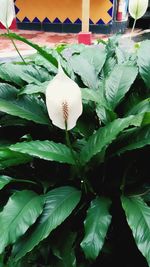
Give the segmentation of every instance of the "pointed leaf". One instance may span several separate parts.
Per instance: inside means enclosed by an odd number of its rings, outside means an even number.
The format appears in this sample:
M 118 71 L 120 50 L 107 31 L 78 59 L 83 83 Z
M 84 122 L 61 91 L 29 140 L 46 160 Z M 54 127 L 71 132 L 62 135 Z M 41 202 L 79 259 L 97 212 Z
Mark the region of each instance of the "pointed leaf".
M 33 83 L 37 85 L 43 82 L 50 80 L 50 76 L 51 77 L 47 71 L 37 66 L 31 65 L 22 65 L 10 63 L 5 63 L 0 65 L 0 78 L 4 80 L 15 84 L 21 86 L 25 85 L 26 83 L 31 84 L 29 83 Z
M 28 233 L 27 234 L 25 238 L 21 240 L 20 241 L 16 246 L 13 254 L 15 257 L 16 261 L 23 257 L 25 254 L 32 250 L 35 246 L 39 244 L 39 242 L 46 238 L 51 232 L 53 230 L 65 220 L 71 213 L 78 203 L 80 199 L 80 192 L 74 188 L 69 186 L 67 187 L 60 187 L 48 192 L 45 197 L 46 205 L 45 203 L 44 209 L 32 232 Z
M 126 118 L 120 119 L 121 118 L 114 120 L 114 121 L 107 124 L 106 126 L 102 127 L 95 132 L 88 140 L 87 144 L 85 145 L 81 151 L 80 156 L 81 163 L 84 164 L 90 160 L 93 156 L 100 152 L 110 144 L 112 143 L 112 141 L 116 139 L 117 135 L 123 131 L 124 129 L 129 127 L 130 125 L 139 126 L 141 125 L 143 118 L 144 117 L 139 115 L 135 116 L 130 116 Z
M 111 203 L 109 199 L 101 197 L 101 198 L 96 197 L 96 199 L 92 201 L 90 207 L 87 212 L 87 217 L 84 223 L 85 227 L 85 236 L 82 242 L 81 241 L 81 246 L 85 254 L 86 258 L 90 259 L 95 260 L 99 254 L 103 246 L 107 231 L 111 221 L 111 215 L 109 214 L 109 210 Z
M 2 34 L 0 35 L 8 38 L 11 38 L 17 40 L 18 40 L 27 44 L 39 52 L 40 54 L 41 55 L 47 60 L 53 64 L 55 66 L 59 65 L 57 63 L 56 57 L 55 59 L 51 54 L 50 54 L 47 52 L 46 51 L 44 48 L 42 48 L 36 44 L 33 43 L 27 39 L 21 36 L 16 34 L 17 33 L 11 33 L 7 34 Z
M 106 124 L 116 119 L 117 118 L 117 114 L 111 110 L 108 109 L 103 106 L 104 105 L 98 104 L 96 107 L 96 113 L 101 123 L 102 122 L 104 124 Z
M 149 125 L 146 125 L 146 126 L 139 129 L 137 129 L 122 136 L 120 136 L 120 140 L 116 143 L 117 147 L 117 151 L 113 154 L 117 155 L 115 154 L 119 155 L 127 151 L 131 151 L 133 150 L 142 148 L 148 145 L 150 145 L 150 129 Z
M 28 94 L 28 95 L 33 94 L 41 93 L 45 94 L 46 89 L 49 83 L 49 82 L 46 81 L 46 82 L 39 84 L 40 85 L 30 84 L 26 85 L 19 93 L 19 95 Z
M 32 159 L 32 157 L 28 155 L 23 154 L 18 152 L 12 151 L 7 148 L 1 148 L 0 151 L 0 170 L 3 169 L 7 168 L 11 166 L 15 166 L 17 165 L 24 164 L 31 161 Z
M 150 209 L 142 199 L 143 198 L 137 197 L 128 197 L 122 196 L 121 201 L 122 199 L 122 205 L 126 215 L 127 219 L 127 221 L 131 229 L 136 243 L 138 248 L 146 259 L 148 263 L 149 267 L 150 265 L 150 217 Z
M 0 253 L 2 253 L 4 249 L 7 245 L 12 244 L 17 240 L 19 236 L 23 235 L 29 227 L 31 225 L 36 221 L 37 217 L 41 214 L 44 201 L 43 197 L 38 196 L 37 194 L 31 191 L 23 190 L 25 191 L 17 192 L 10 197 L 7 204 L 6 205 L 3 210 L 0 214 Z
M 81 51 L 80 55 L 84 57 L 90 64 L 94 66 L 95 69 L 97 74 L 99 74 L 105 62 L 106 58 L 106 51 L 105 46 L 101 44 L 101 45 L 94 46 L 90 46 L 84 47 L 86 48 L 82 51 Z
M 74 165 L 75 163 L 70 150 L 68 147 L 60 143 L 56 143 L 52 141 L 44 140 L 46 141 L 37 141 L 25 142 L 17 143 L 13 145 L 12 144 L 9 148 L 13 151 L 24 153 L 28 155 L 38 157 L 42 159 L 53 161 L 57 161 L 63 163 L 73 164 Z
M 106 99 L 108 103 L 112 109 L 116 109 L 115 108 L 125 96 L 125 95 L 129 90 L 135 79 L 138 73 L 138 71 L 136 67 L 135 66 L 121 65 L 116 65 L 110 75 L 106 80 L 105 87 L 105 92 L 104 92 Z
M 81 89 L 82 97 L 82 99 L 89 101 L 100 102 L 100 98 L 99 100 L 100 97 L 99 94 L 99 91 L 94 90 L 86 88 L 82 88 L 84 89 Z
M 150 52 L 149 54 L 150 48 L 150 40 L 147 40 L 142 42 L 139 49 L 138 50 L 138 59 L 137 64 L 138 62 L 139 69 L 141 76 L 145 83 L 148 88 L 150 88 Z
M 49 121 L 47 112 L 45 106 L 41 100 L 35 97 L 31 96 L 20 96 L 18 99 L 18 90 L 14 87 L 10 85 L 0 83 L 0 111 L 4 112 L 11 115 L 16 116 L 42 124 L 47 124 L 51 123 Z
M 129 115 L 133 115 L 141 113 L 150 112 L 150 98 L 146 98 L 148 99 L 143 99 L 145 100 L 138 102 L 140 103 L 136 103 L 136 104 L 131 106 L 131 108 L 127 113 L 126 115 L 129 116 Z
M 80 76 L 85 86 L 86 86 L 93 89 L 97 89 L 98 85 L 98 81 L 96 72 L 93 65 L 90 64 L 87 59 L 86 59 L 80 55 L 74 55 L 69 59 L 69 63 L 74 72 Z
M 0 175 L 0 190 L 4 188 L 2 187 L 6 187 L 4 186 L 6 185 L 12 181 L 12 178 L 8 177 L 10 176 Z

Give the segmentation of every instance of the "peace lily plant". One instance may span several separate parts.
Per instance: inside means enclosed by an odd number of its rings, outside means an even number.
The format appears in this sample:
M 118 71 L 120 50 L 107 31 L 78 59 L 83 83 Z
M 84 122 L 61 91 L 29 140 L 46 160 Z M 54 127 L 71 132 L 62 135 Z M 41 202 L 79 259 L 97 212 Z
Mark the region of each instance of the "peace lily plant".
M 25 62 L 0 63 L 0 213 L 0 267 L 94 267 L 101 266 L 105 267 L 116 266 L 126 267 L 130 266 L 143 267 L 150 267 L 150 183 L 149 179 L 150 133 L 150 40 L 145 40 L 133 51 L 126 51 L 119 45 L 118 36 L 114 36 L 96 45 L 89 46 L 73 44 L 57 46 L 53 49 L 41 47 L 14 33 L 10 32 L 1 36 L 26 43 L 38 51 Z

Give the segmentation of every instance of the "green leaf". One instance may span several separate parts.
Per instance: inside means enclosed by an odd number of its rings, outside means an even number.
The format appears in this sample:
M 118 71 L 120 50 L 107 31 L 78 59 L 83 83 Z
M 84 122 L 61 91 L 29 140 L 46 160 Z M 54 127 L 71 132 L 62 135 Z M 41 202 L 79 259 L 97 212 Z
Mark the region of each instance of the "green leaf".
M 95 69 L 93 65 L 89 64 L 88 60 L 83 57 L 80 55 L 74 55 L 69 59 L 69 63 L 74 72 L 80 76 L 85 86 L 86 86 L 93 89 L 97 89 L 98 85 L 98 80 L 97 75 Z
M 133 115 L 141 113 L 150 112 L 150 98 L 146 98 L 148 99 L 143 99 L 145 100 L 141 101 L 138 103 L 132 106 L 132 108 L 128 111 L 126 115 L 129 116 L 129 115 Z
M 56 267 L 58 262 L 58 266 L 65 267 L 76 267 L 75 247 L 75 245 L 74 245 L 76 238 L 77 234 L 73 232 L 71 232 L 68 228 L 64 227 L 63 226 L 57 234 L 56 236 L 54 232 L 54 236 L 50 239 L 50 246 L 53 253 L 57 258 L 55 263 L 52 264 Z M 61 234 L 61 239 L 60 237 Z
M 8 63 L 4 63 L 6 64 L 1 64 L 0 67 L 0 78 L 5 81 L 10 82 L 12 82 L 17 85 L 22 86 L 26 83 L 21 79 L 20 75 L 18 75 L 18 72 L 19 66 L 16 65 L 11 63 L 12 64 Z M 17 67 L 17 71 L 16 73 L 16 69 Z
M 7 184 L 12 182 L 13 183 L 19 183 L 17 182 L 22 183 L 28 183 L 35 184 L 37 183 L 31 180 L 21 179 L 15 179 L 11 177 L 4 175 L 0 175 L 0 190 L 4 187 L 6 186 L 4 185 L 8 185 Z
M 105 62 L 106 58 L 106 50 L 104 45 L 99 45 L 97 46 L 91 46 L 85 47 L 85 49 L 80 53 L 81 57 L 83 57 L 88 61 L 90 65 L 94 66 L 95 69 L 97 74 L 99 74 Z
M 121 47 L 116 47 L 116 55 L 118 64 L 120 65 L 127 61 L 128 61 L 129 56 L 128 52 Z
M 5 63 L 0 65 L 0 78 L 6 81 L 22 86 L 26 84 L 26 83 L 30 84 L 31 83 L 37 84 L 37 85 L 43 82 L 47 81 L 51 79 L 51 77 L 47 71 L 43 68 L 43 69 L 37 66 L 33 65 L 19 65 L 11 63 Z
M 141 125 L 143 118 L 143 116 L 142 115 L 136 116 L 130 116 L 126 118 L 121 119 L 117 119 L 103 127 L 102 127 L 95 132 L 89 139 L 87 143 L 81 151 L 80 156 L 81 162 L 83 165 L 87 162 L 95 155 L 102 151 L 103 149 L 108 147 L 108 145 L 112 143 L 113 139 L 114 141 L 120 132 L 121 133 L 124 129 L 129 127 L 130 125 L 139 126 Z
M 7 168 L 11 166 L 20 165 L 20 164 L 24 164 L 31 161 L 32 159 L 32 157 L 31 156 L 16 152 L 12 151 L 7 148 L 1 148 L 0 151 L 0 170 Z
M 16 261 L 23 257 L 27 253 L 30 251 L 44 239 L 58 226 L 69 216 L 80 200 L 81 195 L 79 191 L 72 187 L 67 186 L 65 187 L 60 187 L 48 192 L 45 197 L 45 201 L 46 201 L 43 212 L 40 217 L 40 218 L 35 225 L 32 231 L 33 232 L 28 232 L 24 239 L 20 240 L 20 241 L 16 246 L 13 253 L 14 256 Z
M 2 127 L 5 126 L 24 126 L 29 124 L 29 121 L 25 120 L 27 119 L 24 119 L 10 115 L 7 114 L 3 115 L 0 119 L 0 124 Z
M 50 124 L 50 123 L 45 106 L 45 104 L 39 99 L 35 97 L 31 96 L 20 96 L 18 99 L 18 90 L 14 87 L 10 85 L 2 83 L 0 83 L 0 111 L 4 112 L 8 114 L 36 122 L 36 123 L 45 124 Z
M 104 93 L 107 101 L 110 107 L 113 109 L 117 106 L 124 97 L 127 92 L 128 92 L 136 77 L 138 73 L 138 72 L 137 68 L 133 66 L 123 65 L 116 65 L 110 75 L 106 80 L 105 85 L 105 89 Z
M 89 101 L 100 102 L 100 100 L 99 91 L 86 88 L 81 88 L 82 98 L 83 99 Z
M 7 34 L 2 34 L 0 35 L 8 38 L 11 38 L 17 40 L 18 40 L 27 44 L 38 51 L 40 54 L 41 55 L 47 60 L 55 66 L 59 65 L 57 63 L 57 62 L 56 58 L 52 56 L 52 55 L 47 52 L 46 51 L 44 48 L 42 48 L 36 44 L 33 43 L 27 39 L 21 36 L 16 34 L 17 33 L 11 33 Z
M 43 141 L 37 141 L 39 140 L 35 141 L 25 142 L 17 143 L 15 144 L 10 146 L 9 148 L 13 151 L 24 153 L 28 155 L 37 157 L 43 159 L 53 161 L 57 161 L 63 163 L 73 164 L 74 165 L 75 163 L 70 150 L 66 145 L 60 143 L 56 143 L 52 141 L 45 140 Z
M 37 53 L 37 54 L 34 55 L 34 59 L 35 65 L 43 67 L 49 72 L 52 73 L 57 74 L 58 69 L 57 68 L 56 66 L 55 66 L 41 55 Z M 53 56 L 52 51 L 54 50 L 49 50 L 49 52 L 47 52 Z
M 115 113 L 111 110 L 110 110 L 99 104 L 96 106 L 96 113 L 100 121 L 101 122 L 105 124 L 106 124 L 116 119 L 117 117 L 116 113 Z
M 148 145 L 150 145 L 150 126 L 148 125 L 146 125 L 146 126 L 139 129 L 136 129 L 130 132 L 130 131 L 122 136 L 120 136 L 120 141 L 119 141 L 116 143 L 117 147 L 117 151 L 113 154 L 117 155 L 115 154 L 119 155 L 127 151 L 131 151 L 133 150 L 142 148 Z
M 10 176 L 0 175 L 0 190 L 4 188 L 5 186 L 6 185 L 12 181 L 12 178 L 8 177 Z
M 101 74 L 103 78 L 107 78 L 110 74 L 114 68 L 116 64 L 116 59 L 114 57 L 110 57 L 108 58 L 107 58 L 104 65 L 102 70 L 102 74 Z
M 31 225 L 36 221 L 37 217 L 41 214 L 44 202 L 44 198 L 31 191 L 25 190 L 23 191 L 17 192 L 10 197 L 7 204 L 6 205 L 3 210 L 0 214 L 0 253 L 2 253 L 7 245 L 12 244 L 22 235 L 26 232 L 30 225 Z
M 143 198 L 137 197 L 128 197 L 122 196 L 121 201 L 122 199 L 122 205 L 126 215 L 127 221 L 131 229 L 136 243 L 138 248 L 146 259 L 148 263 L 149 267 L 150 265 L 150 245 L 149 247 L 150 239 L 150 209 L 142 199 Z
M 19 93 L 19 95 L 28 94 L 28 95 L 33 94 L 35 94 L 40 93 L 45 94 L 46 89 L 49 83 L 49 82 L 46 81 L 46 82 L 39 84 L 40 85 L 30 84 L 26 85 Z
M 111 215 L 109 214 L 109 210 L 111 203 L 109 199 L 101 197 L 102 198 L 97 197 L 96 199 L 92 201 L 90 207 L 87 212 L 87 217 L 84 223 L 85 227 L 85 236 L 82 242 L 81 241 L 81 246 L 84 252 L 87 259 L 95 260 L 99 254 L 103 246 L 107 231 L 111 221 Z
M 150 52 L 149 54 L 150 48 L 150 40 L 147 40 L 142 42 L 139 49 L 138 50 L 138 57 L 137 64 L 138 62 L 139 69 L 141 76 L 145 83 L 148 88 L 150 88 Z

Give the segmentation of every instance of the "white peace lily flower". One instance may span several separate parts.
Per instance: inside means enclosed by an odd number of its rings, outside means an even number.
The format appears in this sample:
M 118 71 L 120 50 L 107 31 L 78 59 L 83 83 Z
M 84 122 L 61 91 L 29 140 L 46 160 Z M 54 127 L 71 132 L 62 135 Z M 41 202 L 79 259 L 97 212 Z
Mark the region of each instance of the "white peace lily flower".
M 49 116 L 52 121 L 53 124 L 58 127 L 62 129 L 66 129 L 69 130 L 73 128 L 76 124 L 76 122 L 79 117 L 82 113 L 82 100 L 81 91 L 78 85 L 65 74 L 59 63 L 58 73 L 54 78 L 49 84 L 46 90 L 46 103 L 48 111 Z
M 129 12 L 132 17 L 136 20 L 142 17 L 145 13 L 148 7 L 148 0 L 129 0 Z
M 14 1 L 12 0 L 0 0 L 0 22 L 7 28 L 9 28 L 11 26 L 12 22 L 15 17 Z

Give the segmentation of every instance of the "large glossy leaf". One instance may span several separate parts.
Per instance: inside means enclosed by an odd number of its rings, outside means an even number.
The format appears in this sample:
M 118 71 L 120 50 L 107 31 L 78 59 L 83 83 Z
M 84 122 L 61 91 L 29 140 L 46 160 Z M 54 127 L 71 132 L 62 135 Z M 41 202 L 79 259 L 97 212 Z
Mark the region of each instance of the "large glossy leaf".
M 29 227 L 31 225 L 36 221 L 37 217 L 41 214 L 44 202 L 44 198 L 31 191 L 25 190 L 23 191 L 17 192 L 15 193 L 9 198 L 8 202 L 1 213 L 0 214 L 0 253 L 2 253 L 5 247 L 10 244 L 14 243 L 18 238 L 19 237 L 25 233 Z
M 0 190 L 4 188 L 5 186 L 6 185 L 10 183 L 19 183 L 17 182 L 22 183 L 26 183 L 35 184 L 37 183 L 31 180 L 21 179 L 16 179 L 9 176 L 4 175 L 0 175 Z
M 81 91 L 82 95 L 82 99 L 85 100 L 89 101 L 100 102 L 101 98 L 100 100 L 100 96 L 99 91 L 86 88 L 82 88 Z
M 44 124 L 48 124 L 50 123 L 45 106 L 42 101 L 41 102 L 38 98 L 31 96 L 22 96 L 18 97 L 18 90 L 14 87 L 10 85 L 6 84 L 0 83 L 0 111 L 4 112 L 11 115 L 18 116 L 18 117 L 33 121 L 37 123 Z
M 139 149 L 148 145 L 150 145 L 150 126 L 148 125 L 146 125 L 146 126 L 139 129 L 133 130 L 135 131 L 130 131 L 119 138 L 121 139 L 116 143 L 117 149 L 114 154 L 117 155 L 115 154 L 119 155 L 127 151 L 131 151 L 137 149 Z
M 110 74 L 114 68 L 117 63 L 115 58 L 113 57 L 108 57 L 106 60 L 104 65 L 102 69 L 102 73 L 101 74 L 103 78 L 105 78 L 109 77 Z
M 112 141 L 116 139 L 117 135 L 123 131 L 124 129 L 129 127 L 130 125 L 139 126 L 141 125 L 143 118 L 144 117 L 139 115 L 135 116 L 130 116 L 126 118 L 121 119 L 117 119 L 103 127 L 102 127 L 95 132 L 89 139 L 87 143 L 81 151 L 80 158 L 82 164 L 84 164 L 90 160 L 93 156 L 100 152 L 110 144 L 112 143 Z
M 26 84 L 26 83 L 30 84 L 31 83 L 37 84 L 37 85 L 45 81 L 50 80 L 51 77 L 47 71 L 43 68 L 43 69 L 37 66 L 31 65 L 19 65 L 11 63 L 5 63 L 0 66 L 0 78 L 6 81 L 22 86 Z
M 80 76 L 85 86 L 89 87 L 87 88 L 97 89 L 98 85 L 98 80 L 96 72 L 94 66 L 89 63 L 88 60 L 83 57 L 78 55 L 74 55 L 69 59 L 69 63 L 74 72 Z
M 52 141 L 44 140 L 46 141 L 34 141 L 17 143 L 13 145 L 12 144 L 9 148 L 13 151 L 24 153 L 28 155 L 38 157 L 42 159 L 53 161 L 57 161 L 62 163 L 75 164 L 72 154 L 70 150 L 67 146 L 60 143 L 56 143 Z
M 4 175 L 0 175 L 0 190 L 6 186 L 4 185 L 6 185 L 12 181 L 12 178 L 8 176 Z
M 90 259 L 95 260 L 99 254 L 103 246 L 107 231 L 111 221 L 111 215 L 109 214 L 109 210 L 111 203 L 109 199 L 101 197 L 102 198 L 97 197 L 96 199 L 92 201 L 90 207 L 87 212 L 87 216 L 84 223 L 85 227 L 85 236 L 81 243 L 81 246 L 85 254 L 86 258 Z
M 149 266 L 150 266 L 150 209 L 142 199 L 143 198 L 137 197 L 128 197 L 122 196 L 121 201 L 122 199 L 122 205 L 126 215 L 127 219 L 127 221 L 132 231 L 137 246 L 147 261 Z
M 51 55 L 51 54 L 45 51 L 47 50 L 41 47 L 36 44 L 32 43 L 32 42 L 25 38 L 20 35 L 18 35 L 15 33 L 10 33 L 8 34 L 2 34 L 0 35 L 8 38 L 11 38 L 17 40 L 18 40 L 27 44 L 39 52 L 40 54 L 41 55 L 47 60 L 55 66 L 59 65 L 57 63 L 57 62 L 56 58 Z
M 136 77 L 138 73 L 138 71 L 136 67 L 135 66 L 125 65 L 116 65 L 110 75 L 106 80 L 105 85 L 105 89 L 104 93 L 107 101 L 110 107 L 113 109 L 117 106 L 124 97 L 127 92 L 128 92 Z
M 26 253 L 32 250 L 35 246 L 39 244 L 39 242 L 46 238 L 51 232 L 53 230 L 65 220 L 71 213 L 78 203 L 80 199 L 80 192 L 74 188 L 69 186 L 67 187 L 63 187 L 57 188 L 51 191 L 49 191 L 45 197 L 45 201 L 46 201 L 43 212 L 34 227 L 32 231 L 33 232 L 28 232 L 24 239 L 20 240 L 20 241 L 16 246 L 14 250 L 13 255 L 14 255 L 16 260 L 18 260 L 23 257 Z
M 147 40 L 142 42 L 138 51 L 138 62 L 137 60 L 139 68 L 139 69 L 141 76 L 143 79 L 148 88 L 150 88 L 150 52 L 149 54 L 150 48 L 150 40 Z
M 5 81 L 12 82 L 17 85 L 22 86 L 25 84 L 25 83 L 14 69 L 15 68 L 15 66 L 14 64 L 7 63 L 5 64 L 1 64 L 0 67 L 0 78 Z M 14 67 L 13 69 L 12 67 L 12 65 L 14 65 L 13 67 Z M 17 67 L 18 69 L 19 67 L 19 66 Z
M 49 82 L 46 81 L 46 82 L 39 84 L 40 85 L 30 84 L 26 85 L 19 93 L 19 95 L 27 94 L 31 95 L 29 94 L 35 94 L 40 93 L 45 94 L 45 91 L 49 83 Z
M 96 107 L 96 113 L 101 123 L 102 122 L 104 124 L 106 124 L 116 119 L 117 118 L 117 114 L 111 110 L 107 109 L 107 108 L 100 104 L 99 103 Z
M 86 48 L 82 51 L 80 55 L 84 57 L 90 64 L 94 66 L 95 69 L 97 74 L 99 74 L 105 62 L 106 58 L 106 51 L 105 46 L 101 44 L 101 45 L 85 47 Z
M 34 55 L 34 59 L 33 59 L 35 63 L 37 66 L 41 66 L 48 70 L 48 71 L 52 73 L 57 74 L 58 69 L 56 69 L 58 68 L 49 61 L 41 55 L 38 53 Z M 49 48 L 50 52 L 49 50 L 49 54 L 52 54 L 53 51 Z
M 131 108 L 127 113 L 126 115 L 133 115 L 141 113 L 150 112 L 150 98 L 146 98 L 148 99 L 145 99 L 141 101 L 138 103 L 137 103 L 131 107 Z
M 23 154 L 18 152 L 12 151 L 7 148 L 6 149 L 5 147 L 0 149 L 0 170 L 3 169 L 8 168 L 8 167 L 17 165 L 24 164 L 31 161 L 32 159 L 32 157 L 28 155 Z

